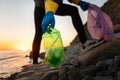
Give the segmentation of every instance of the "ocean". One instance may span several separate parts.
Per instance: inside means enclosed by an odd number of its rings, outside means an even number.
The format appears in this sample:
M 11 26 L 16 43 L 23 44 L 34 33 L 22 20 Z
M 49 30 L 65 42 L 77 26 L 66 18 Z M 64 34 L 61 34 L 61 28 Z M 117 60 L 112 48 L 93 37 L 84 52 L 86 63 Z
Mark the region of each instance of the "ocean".
M 4 78 L 8 77 L 12 74 L 16 72 L 18 72 L 22 70 L 22 66 L 30 64 L 30 60 L 29 57 L 25 57 L 25 55 L 29 55 L 29 51 L 9 51 L 11 50 L 7 51 L 2 51 L 4 50 L 0 51 L 0 78 Z

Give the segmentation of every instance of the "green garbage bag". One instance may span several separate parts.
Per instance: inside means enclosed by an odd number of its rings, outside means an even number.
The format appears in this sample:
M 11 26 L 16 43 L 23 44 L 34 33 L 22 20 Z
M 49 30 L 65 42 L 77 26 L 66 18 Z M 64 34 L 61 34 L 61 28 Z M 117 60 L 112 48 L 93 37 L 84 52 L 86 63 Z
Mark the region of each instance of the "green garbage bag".
M 44 60 L 45 64 L 56 67 L 60 65 L 60 62 L 61 64 L 64 60 L 64 49 L 61 37 L 60 32 L 56 29 L 54 29 L 48 26 L 48 27 L 47 31 L 43 34 L 43 43 L 46 54 L 45 52 L 45 59 Z

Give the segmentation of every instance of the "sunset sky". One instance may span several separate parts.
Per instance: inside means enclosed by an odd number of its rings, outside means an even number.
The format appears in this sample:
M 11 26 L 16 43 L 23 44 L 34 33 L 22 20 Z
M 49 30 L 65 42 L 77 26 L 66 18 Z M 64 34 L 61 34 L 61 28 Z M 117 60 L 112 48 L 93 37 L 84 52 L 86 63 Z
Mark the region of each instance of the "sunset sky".
M 34 36 L 34 18 L 33 14 L 34 10 L 34 4 L 33 0 L 0 0 L 0 50 L 14 49 L 21 50 L 26 50 L 30 49 L 31 50 L 33 38 Z M 77 34 L 72 24 L 71 17 L 69 16 L 59 17 L 61 16 L 55 16 L 56 22 L 55 28 L 57 28 L 61 33 L 64 45 L 67 46 L 74 38 Z M 100 6 L 105 2 L 108 0 L 83 0 L 97 5 Z M 87 14 L 87 12 L 84 12 L 78 7 L 83 23 L 85 23 Z M 64 3 L 67 3 L 67 1 L 65 0 Z

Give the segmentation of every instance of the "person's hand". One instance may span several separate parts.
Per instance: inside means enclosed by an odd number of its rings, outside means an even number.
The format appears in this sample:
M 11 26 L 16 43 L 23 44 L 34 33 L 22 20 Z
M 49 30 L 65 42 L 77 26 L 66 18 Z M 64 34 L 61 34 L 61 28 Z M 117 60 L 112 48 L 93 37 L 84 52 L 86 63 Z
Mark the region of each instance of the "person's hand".
M 88 9 L 90 5 L 90 3 L 80 0 L 80 2 L 78 4 L 81 8 L 83 11 L 89 10 Z
M 41 23 L 43 33 L 45 33 L 47 29 L 47 27 L 50 25 L 53 29 L 55 25 L 55 20 L 54 13 L 50 11 L 48 11 L 45 15 L 42 21 L 42 25 Z

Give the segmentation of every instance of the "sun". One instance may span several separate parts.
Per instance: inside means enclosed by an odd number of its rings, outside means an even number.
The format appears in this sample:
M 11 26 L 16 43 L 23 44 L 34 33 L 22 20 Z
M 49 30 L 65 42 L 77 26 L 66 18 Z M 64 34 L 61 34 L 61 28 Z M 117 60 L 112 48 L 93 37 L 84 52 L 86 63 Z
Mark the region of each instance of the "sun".
M 17 50 L 20 50 L 24 52 L 28 50 L 28 48 L 24 47 L 17 47 Z
M 21 50 L 25 52 L 26 50 L 27 52 L 27 48 L 25 47 L 24 46 Z
M 24 43 L 20 43 L 16 44 L 17 51 L 18 50 L 25 51 L 29 50 L 29 46 L 31 45 Z

